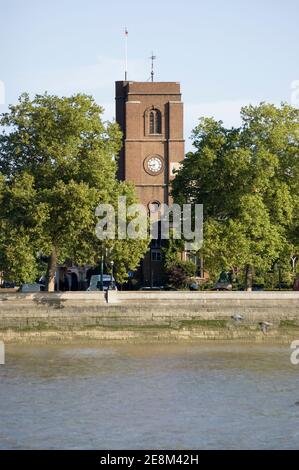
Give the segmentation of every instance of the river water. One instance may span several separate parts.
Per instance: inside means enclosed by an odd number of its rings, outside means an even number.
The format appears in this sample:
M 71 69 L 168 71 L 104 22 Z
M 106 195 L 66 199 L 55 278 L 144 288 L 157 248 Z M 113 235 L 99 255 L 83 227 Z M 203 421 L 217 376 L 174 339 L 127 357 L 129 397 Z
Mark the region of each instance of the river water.
M 0 449 L 11 449 L 176 449 L 299 449 L 299 405 L 299 367 L 290 364 L 290 349 L 286 346 L 239 345 L 230 343 L 225 345 L 218 344 L 142 345 L 118 345 L 16 346 L 8 345 L 6 349 L 6 365 L 0 365 Z

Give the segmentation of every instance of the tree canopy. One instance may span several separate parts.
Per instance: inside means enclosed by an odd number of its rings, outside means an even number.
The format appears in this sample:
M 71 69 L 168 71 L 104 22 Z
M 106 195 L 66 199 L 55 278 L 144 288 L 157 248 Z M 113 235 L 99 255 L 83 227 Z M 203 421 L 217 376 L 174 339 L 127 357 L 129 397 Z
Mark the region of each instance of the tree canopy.
M 205 266 L 212 276 L 217 276 L 220 271 L 238 268 L 248 272 L 255 269 L 265 272 L 271 269 L 277 260 L 290 266 L 290 255 L 299 254 L 299 110 L 283 103 L 280 107 L 263 103 L 258 106 L 249 106 L 242 109 L 241 113 L 242 123 L 240 127 L 228 129 L 224 127 L 222 122 L 209 118 L 202 118 L 192 134 L 195 151 L 188 154 L 173 183 L 172 192 L 175 202 L 182 203 L 190 202 L 204 204 L 204 243 L 201 251 L 205 259 Z
M 78 264 L 96 264 L 103 248 L 104 243 L 96 238 L 95 229 L 97 221 L 95 214 L 96 207 L 101 203 L 111 203 L 117 208 L 117 196 L 126 196 L 128 205 L 137 202 L 134 189 L 130 184 L 118 182 L 116 178 L 117 163 L 116 156 L 120 148 L 122 136 L 117 124 L 103 121 L 102 117 L 103 109 L 95 103 L 92 97 L 80 94 L 69 97 L 58 97 L 46 94 L 31 99 L 28 94 L 22 94 L 17 105 L 11 105 L 8 112 L 2 115 L 0 122 L 4 129 L 0 138 L 0 197 L 1 201 L 0 232 L 0 270 L 4 270 L 8 279 L 23 282 L 33 281 L 38 275 L 38 260 L 41 255 L 49 258 L 48 269 L 49 289 L 53 291 L 55 264 L 69 259 Z M 137 240 L 116 240 L 108 242 L 111 255 L 115 263 L 116 278 L 121 282 L 125 280 L 128 270 L 135 269 L 147 248 L 147 241 Z

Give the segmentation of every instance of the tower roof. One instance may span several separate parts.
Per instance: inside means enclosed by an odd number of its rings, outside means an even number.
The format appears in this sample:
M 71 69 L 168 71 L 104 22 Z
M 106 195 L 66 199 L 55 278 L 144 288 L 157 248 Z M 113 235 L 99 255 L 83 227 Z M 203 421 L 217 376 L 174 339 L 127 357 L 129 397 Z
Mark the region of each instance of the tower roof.
M 172 95 L 179 95 L 181 94 L 179 82 L 148 82 L 126 81 L 116 81 L 116 95 L 124 95 L 122 94 L 130 95 L 151 95 L 155 94 Z

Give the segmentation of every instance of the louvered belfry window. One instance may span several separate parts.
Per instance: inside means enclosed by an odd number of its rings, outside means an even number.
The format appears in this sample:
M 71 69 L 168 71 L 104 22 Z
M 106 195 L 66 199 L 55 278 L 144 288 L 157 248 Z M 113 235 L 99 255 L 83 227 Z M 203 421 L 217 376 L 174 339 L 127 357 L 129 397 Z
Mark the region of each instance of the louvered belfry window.
M 152 134 L 161 134 L 162 130 L 161 127 L 161 113 L 159 110 L 155 109 L 154 109 L 150 111 L 149 118 L 149 133 Z

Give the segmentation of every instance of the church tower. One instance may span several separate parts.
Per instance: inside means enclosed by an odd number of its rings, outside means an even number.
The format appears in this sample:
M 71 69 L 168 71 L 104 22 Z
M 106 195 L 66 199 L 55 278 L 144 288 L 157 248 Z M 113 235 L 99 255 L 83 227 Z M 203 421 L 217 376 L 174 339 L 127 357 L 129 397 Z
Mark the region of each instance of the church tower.
M 131 181 L 135 184 L 137 195 L 141 203 L 149 210 L 161 205 L 162 203 L 171 204 L 171 199 L 169 194 L 171 181 L 174 177 L 174 171 L 178 169 L 184 157 L 183 110 L 183 104 L 181 100 L 180 84 L 176 82 L 149 82 L 117 81 L 116 86 L 116 120 L 120 126 L 123 133 L 123 143 L 119 158 L 119 169 L 118 176 L 120 180 Z M 162 262 L 161 245 L 160 241 L 152 241 L 150 249 L 143 262 L 142 269 L 143 284 L 152 286 L 161 284 L 161 268 Z
M 156 204 L 169 203 L 169 184 L 174 175 L 174 170 L 178 168 L 180 163 L 184 158 L 183 113 L 183 104 L 181 100 L 180 84 L 175 82 L 142 82 L 120 81 L 116 83 L 116 120 L 119 124 L 123 133 L 123 145 L 119 158 L 119 179 L 133 181 L 136 187 L 137 194 L 142 204 L 147 206 L 152 203 Z

